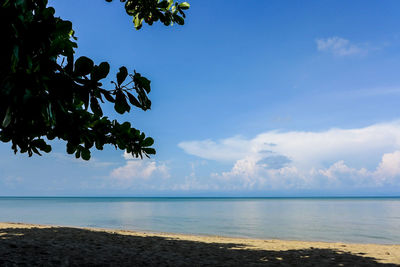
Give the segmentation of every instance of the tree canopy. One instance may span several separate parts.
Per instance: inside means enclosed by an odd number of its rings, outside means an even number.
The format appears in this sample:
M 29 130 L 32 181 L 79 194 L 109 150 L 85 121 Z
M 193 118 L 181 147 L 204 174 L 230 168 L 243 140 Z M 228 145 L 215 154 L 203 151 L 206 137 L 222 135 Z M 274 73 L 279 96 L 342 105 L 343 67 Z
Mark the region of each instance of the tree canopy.
M 136 71 L 130 74 L 125 66 L 120 67 L 110 89 L 104 88 L 102 81 L 109 75 L 110 63 L 104 62 L 97 64 L 91 59 L 83 56 L 75 59 L 74 52 L 78 46 L 71 22 L 55 16 L 55 9 L 48 6 L 47 0 L 3 0 L 0 9 L 0 22 L 2 27 L 3 45 L 0 55 L 0 138 L 1 142 L 11 142 L 14 152 L 28 153 L 30 155 L 50 152 L 52 148 L 48 141 L 56 138 L 65 141 L 67 152 L 85 160 L 90 160 L 92 149 L 102 150 L 107 143 L 138 157 L 148 156 L 157 153 L 152 147 L 154 140 L 132 126 L 130 122 L 121 123 L 104 115 L 102 109 L 103 103 L 112 103 L 116 112 L 122 114 L 130 111 L 133 106 L 146 111 L 152 107 L 148 95 L 151 90 L 151 81 Z M 127 14 L 133 18 L 134 27 L 139 30 L 144 22 L 150 25 L 158 21 L 167 26 L 174 24 L 184 25 L 185 11 L 190 7 L 187 2 L 179 3 L 172 0 L 120 0 L 124 5 Z

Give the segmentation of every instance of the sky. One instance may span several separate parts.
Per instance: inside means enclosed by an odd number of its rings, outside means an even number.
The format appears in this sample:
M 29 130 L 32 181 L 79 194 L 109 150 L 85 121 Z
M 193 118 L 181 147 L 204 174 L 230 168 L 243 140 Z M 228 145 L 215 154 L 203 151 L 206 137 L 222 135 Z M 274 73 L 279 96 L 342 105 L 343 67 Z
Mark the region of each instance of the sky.
M 105 107 L 105 114 L 121 121 L 129 121 L 136 127 L 155 139 L 157 154 L 150 159 L 137 160 L 111 147 L 92 153 L 92 159 L 87 162 L 66 153 L 65 144 L 61 140 L 52 142 L 53 152 L 42 156 L 14 155 L 9 143 L 0 143 L 0 195 L 7 196 L 299 196 L 400 196 L 400 21 L 398 14 L 400 4 L 397 0 L 373 1 L 365 0 L 263 1 L 192 0 L 184 26 L 145 25 L 138 32 L 120 2 L 64 0 L 51 0 L 50 5 L 56 8 L 56 15 L 72 22 L 78 41 L 77 56 L 87 55 L 98 63 L 108 61 L 111 65 L 110 77 L 114 75 L 121 65 L 138 72 L 152 80 L 152 109 L 148 111 L 134 110 L 124 115 L 116 114 L 109 105 Z

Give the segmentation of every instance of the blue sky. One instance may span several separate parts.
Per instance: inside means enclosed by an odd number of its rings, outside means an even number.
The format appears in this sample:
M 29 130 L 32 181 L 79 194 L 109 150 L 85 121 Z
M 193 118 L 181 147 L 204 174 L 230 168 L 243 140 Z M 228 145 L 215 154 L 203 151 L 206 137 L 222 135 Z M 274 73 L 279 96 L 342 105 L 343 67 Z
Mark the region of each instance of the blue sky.
M 110 107 L 106 107 L 107 114 L 122 121 L 126 120 L 156 139 L 157 155 L 150 160 L 135 160 L 112 148 L 93 153 L 93 159 L 88 163 L 66 154 L 64 142 L 53 142 L 53 153 L 42 156 L 13 155 L 9 144 L 0 144 L 0 195 L 170 196 L 293 196 L 326 195 L 399 195 L 400 185 L 400 24 L 398 17 L 399 1 L 253 1 L 249 2 L 200 0 L 190 1 L 191 6 L 184 26 L 146 25 L 137 32 L 119 1 L 108 3 L 101 1 L 54 0 L 49 3 L 55 7 L 57 16 L 73 21 L 79 47 L 76 55 L 86 55 L 99 62 L 106 61 L 111 63 L 113 75 L 122 64 L 148 77 L 152 82 L 152 110 L 146 112 L 135 110 L 127 115 L 117 115 Z

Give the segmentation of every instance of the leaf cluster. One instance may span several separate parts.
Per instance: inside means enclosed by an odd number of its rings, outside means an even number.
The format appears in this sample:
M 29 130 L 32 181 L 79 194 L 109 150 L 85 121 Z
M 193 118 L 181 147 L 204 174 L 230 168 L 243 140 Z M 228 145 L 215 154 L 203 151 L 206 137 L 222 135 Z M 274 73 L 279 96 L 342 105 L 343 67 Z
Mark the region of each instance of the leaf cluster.
M 173 25 L 173 23 L 177 23 L 179 25 L 184 25 L 184 20 L 186 16 L 184 12 L 186 10 L 190 7 L 189 3 L 185 2 L 182 3 L 174 2 L 174 0 L 121 0 L 119 1 L 125 3 L 125 10 L 128 15 L 133 17 L 133 22 L 136 29 L 139 30 L 142 26 L 144 22 L 151 25 L 155 22 L 160 21 L 167 26 Z M 105 0 L 108 2 L 112 2 L 114 0 Z
M 55 9 L 47 6 L 47 0 L 4 0 L 0 5 L 0 20 L 4 42 L 3 48 L 0 53 L 0 142 L 11 142 L 14 152 L 28 153 L 29 155 L 47 153 L 52 151 L 48 141 L 56 138 L 66 141 L 67 152 L 85 160 L 89 160 L 93 148 L 100 150 L 108 144 L 132 154 L 135 158 L 156 154 L 152 147 L 154 140 L 135 128 L 128 122 L 120 123 L 103 115 L 102 104 L 106 102 L 112 102 L 116 112 L 122 114 L 130 111 L 132 106 L 146 111 L 151 108 L 151 102 L 148 98 L 151 89 L 149 80 L 135 71 L 130 75 L 126 67 L 121 67 L 116 75 L 116 81 L 113 81 L 114 88 L 110 90 L 103 88 L 102 80 L 108 76 L 110 69 L 109 63 L 103 62 L 97 65 L 88 57 L 74 58 L 74 50 L 78 47 L 71 22 L 54 16 Z M 127 1 L 125 6 L 131 8 L 134 2 L 136 11 L 131 11 L 150 24 L 155 21 L 156 16 L 149 17 L 149 10 L 153 10 L 152 1 Z M 165 25 L 165 13 L 173 7 L 163 6 L 163 19 L 159 18 Z

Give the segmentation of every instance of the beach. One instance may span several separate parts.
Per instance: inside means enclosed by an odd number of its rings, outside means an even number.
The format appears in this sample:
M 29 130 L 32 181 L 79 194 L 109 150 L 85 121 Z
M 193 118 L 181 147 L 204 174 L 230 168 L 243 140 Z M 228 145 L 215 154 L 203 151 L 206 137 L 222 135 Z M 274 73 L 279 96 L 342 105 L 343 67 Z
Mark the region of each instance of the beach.
M 400 245 L 363 244 L 276 240 L 267 240 L 255 239 L 163 233 L 152 233 L 94 228 L 83 228 L 17 223 L 0 223 L 0 266 L 7 266 L 75 266 L 79 265 L 112 266 L 118 265 L 123 266 L 400 266 Z

